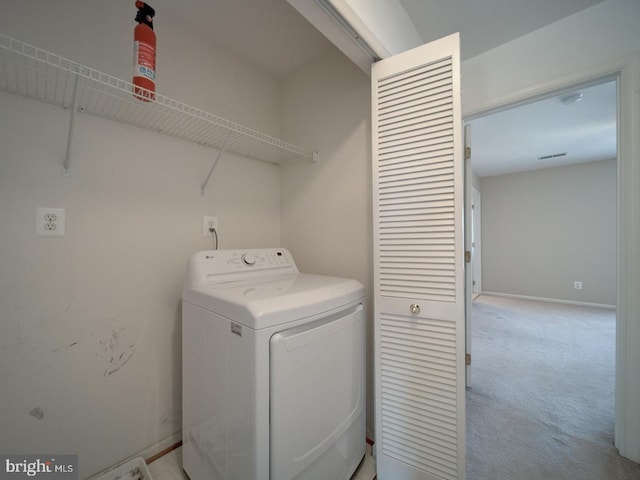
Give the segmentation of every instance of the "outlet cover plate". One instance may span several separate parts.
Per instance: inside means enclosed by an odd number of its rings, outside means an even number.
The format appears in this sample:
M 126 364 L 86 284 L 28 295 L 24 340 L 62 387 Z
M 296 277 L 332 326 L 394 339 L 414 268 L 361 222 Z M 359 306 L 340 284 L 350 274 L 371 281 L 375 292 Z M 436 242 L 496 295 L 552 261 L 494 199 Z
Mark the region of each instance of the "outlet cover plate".
M 35 210 L 35 232 L 37 236 L 65 236 L 65 220 L 66 214 L 65 209 L 61 208 L 45 207 L 37 207 Z
M 214 229 L 218 230 L 218 222 L 217 217 L 213 216 L 204 216 L 203 219 L 203 233 L 205 237 L 211 237 L 213 236 L 212 231 L 211 233 L 209 229 L 212 224 Z

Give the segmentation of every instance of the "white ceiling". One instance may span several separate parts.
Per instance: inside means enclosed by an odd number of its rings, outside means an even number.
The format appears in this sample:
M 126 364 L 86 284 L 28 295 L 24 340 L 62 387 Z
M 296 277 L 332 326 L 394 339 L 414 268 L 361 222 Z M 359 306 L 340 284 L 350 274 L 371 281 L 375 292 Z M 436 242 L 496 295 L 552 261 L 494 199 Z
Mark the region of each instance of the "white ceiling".
M 573 162 L 590 161 L 615 157 L 615 84 L 583 90 L 583 102 L 565 107 L 556 97 L 496 114 L 473 121 L 474 171 L 481 176 L 495 175 L 532 168 L 541 168 Z M 151 0 L 157 12 L 157 29 L 161 29 L 161 23 L 169 21 L 181 22 L 204 39 L 222 47 L 278 79 L 282 79 L 308 64 L 332 47 L 331 43 L 285 0 L 190 0 L 183 2 L 168 0 Z M 477 55 L 598 3 L 603 0 L 446 0 L 398 0 L 397 5 L 405 10 L 425 42 L 456 32 L 461 31 L 463 59 Z M 566 156 L 543 161 L 537 157 L 567 152 Z
M 411 19 L 425 43 L 456 32 L 461 32 L 461 56 L 463 60 L 477 55 L 601 2 L 602 0 L 481 0 L 399 0 Z
M 472 121 L 472 163 L 474 172 L 481 177 L 615 158 L 616 152 L 616 81 L 566 92 L 546 99 L 489 115 Z M 575 93 L 582 93 L 582 100 L 572 104 L 564 104 L 560 99 Z M 567 155 L 544 159 L 539 158 L 563 153 Z
M 175 21 L 184 23 L 187 27 L 278 78 L 287 76 L 311 61 L 331 46 L 330 42 L 321 34 L 285 0 L 187 0 L 179 3 L 172 0 L 149 0 L 156 11 L 156 28 L 160 29 L 163 22 Z M 463 59 L 477 55 L 598 3 L 604 0 L 419 0 L 397 0 L 398 9 L 403 7 L 425 43 L 455 32 L 461 32 Z M 368 5 L 360 0 L 343 0 L 347 3 Z M 377 2 L 371 2 L 372 9 Z

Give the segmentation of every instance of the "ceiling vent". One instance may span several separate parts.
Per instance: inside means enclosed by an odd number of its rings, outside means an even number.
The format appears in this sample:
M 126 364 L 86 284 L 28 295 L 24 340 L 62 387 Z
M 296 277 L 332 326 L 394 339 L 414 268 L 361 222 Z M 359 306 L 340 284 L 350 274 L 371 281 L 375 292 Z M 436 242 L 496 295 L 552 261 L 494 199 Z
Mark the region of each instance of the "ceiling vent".
M 542 156 L 538 157 L 539 160 L 544 160 L 561 157 L 565 156 L 568 154 L 565 152 L 561 153 L 559 153 L 555 154 Z

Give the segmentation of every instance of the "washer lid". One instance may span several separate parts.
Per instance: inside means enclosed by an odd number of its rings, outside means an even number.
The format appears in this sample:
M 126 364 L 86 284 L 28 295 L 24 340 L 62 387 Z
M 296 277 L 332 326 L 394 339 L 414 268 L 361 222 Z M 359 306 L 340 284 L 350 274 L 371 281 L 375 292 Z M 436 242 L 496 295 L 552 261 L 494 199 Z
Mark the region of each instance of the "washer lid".
M 296 273 L 274 277 L 202 286 L 183 292 L 183 300 L 224 316 L 253 329 L 262 329 L 328 312 L 364 297 L 365 293 L 364 286 L 356 280 L 318 275 Z

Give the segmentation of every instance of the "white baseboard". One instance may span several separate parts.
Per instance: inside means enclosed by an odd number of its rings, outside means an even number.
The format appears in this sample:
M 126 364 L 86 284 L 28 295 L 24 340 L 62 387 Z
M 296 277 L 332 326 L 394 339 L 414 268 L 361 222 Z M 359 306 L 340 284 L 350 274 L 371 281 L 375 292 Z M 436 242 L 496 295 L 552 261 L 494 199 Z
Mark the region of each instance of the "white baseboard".
M 482 291 L 480 295 L 488 295 L 512 298 L 545 302 L 562 304 L 591 307 L 612 310 L 616 310 L 616 306 L 612 305 L 582 302 L 576 301 L 555 299 L 522 295 L 502 293 L 498 292 L 486 291 Z
M 153 456 L 174 445 L 182 440 L 182 431 L 180 430 L 172 435 L 157 443 L 137 453 L 134 457 L 142 457 L 146 460 Z

